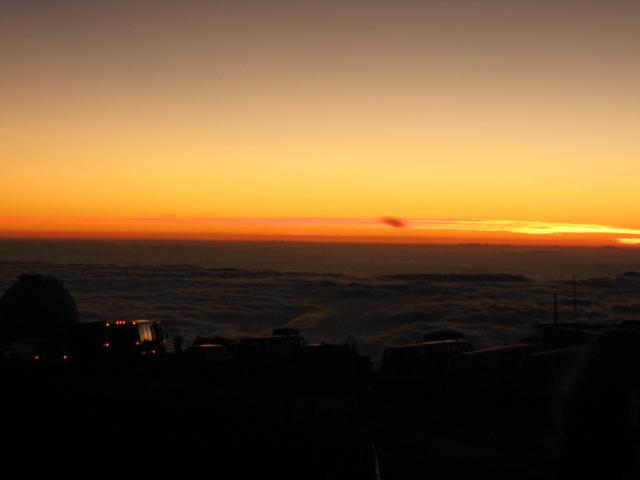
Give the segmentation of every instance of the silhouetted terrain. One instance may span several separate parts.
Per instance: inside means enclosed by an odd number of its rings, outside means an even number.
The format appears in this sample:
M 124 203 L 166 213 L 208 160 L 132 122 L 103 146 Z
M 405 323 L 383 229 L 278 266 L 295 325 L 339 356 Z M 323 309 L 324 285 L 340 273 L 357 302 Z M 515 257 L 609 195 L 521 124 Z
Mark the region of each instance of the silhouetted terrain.
M 0 265 L 0 289 L 4 294 L 24 272 L 56 276 L 74 297 L 80 323 L 145 318 L 161 321 L 171 340 L 179 334 L 187 349 L 198 335 L 206 348 L 173 355 L 86 362 L 75 358 L 57 364 L 2 362 L 4 433 L 10 458 L 53 456 L 69 472 L 86 473 L 84 461 L 112 470 L 153 474 L 176 470 L 182 475 L 214 474 L 224 478 L 282 478 L 409 479 L 421 475 L 434 478 L 574 478 L 577 472 L 597 471 L 605 478 L 624 478 L 624 471 L 634 471 L 638 441 L 638 334 L 633 331 L 607 332 L 621 321 L 637 319 L 640 275 L 626 268 L 616 275 L 586 277 L 578 279 L 578 311 L 582 327 L 575 343 L 545 345 L 540 330 L 530 324 L 553 321 L 553 293 L 559 294 L 559 318 L 573 330 L 572 282 L 523 272 L 358 274 L 161 264 L 56 263 L 3 261 Z M 250 345 L 280 326 L 285 336 L 300 328 L 307 341 L 354 345 L 378 363 L 384 348 L 465 336 L 451 345 L 466 345 L 445 362 L 402 376 L 402 361 L 393 373 L 345 368 L 343 361 L 313 349 L 291 362 L 271 363 L 242 349 L 242 338 L 251 337 Z M 58 289 L 49 277 L 24 277 L 37 294 L 39 282 Z M 63 302 L 53 310 L 76 316 L 75 307 Z M 42 301 L 30 306 L 38 319 Z M 227 349 L 231 356 L 217 355 L 215 348 Z M 405 357 L 410 362 L 425 362 L 413 354 Z M 604 327 L 588 329 L 588 323 L 600 322 Z M 514 347 L 483 350 L 509 343 Z M 557 341 L 572 339 L 558 334 Z

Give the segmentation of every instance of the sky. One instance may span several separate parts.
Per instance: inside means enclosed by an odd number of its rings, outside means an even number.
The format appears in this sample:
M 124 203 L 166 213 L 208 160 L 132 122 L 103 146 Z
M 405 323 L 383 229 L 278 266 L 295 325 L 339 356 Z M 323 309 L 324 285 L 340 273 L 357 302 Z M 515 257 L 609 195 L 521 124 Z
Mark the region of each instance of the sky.
M 637 2 L 553 1 L 276 1 L 84 2 L 1 1 L 0 6 L 0 237 L 167 238 L 438 243 L 472 242 L 559 245 L 640 245 L 640 197 L 636 194 L 640 168 L 640 7 Z

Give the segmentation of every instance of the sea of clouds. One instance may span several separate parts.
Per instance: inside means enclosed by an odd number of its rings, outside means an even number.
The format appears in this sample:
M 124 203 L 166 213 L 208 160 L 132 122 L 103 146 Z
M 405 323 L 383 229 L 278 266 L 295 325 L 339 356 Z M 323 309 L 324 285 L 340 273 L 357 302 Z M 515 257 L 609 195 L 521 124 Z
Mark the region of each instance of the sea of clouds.
M 443 328 L 461 330 L 470 342 L 480 347 L 516 342 L 535 333 L 533 324 L 551 321 L 553 317 L 553 295 L 558 294 L 560 320 L 573 320 L 573 287 L 571 279 L 552 279 L 541 276 L 496 272 L 438 272 L 383 274 L 332 273 L 154 263 L 136 264 L 129 258 L 130 264 L 9 261 L 0 259 L 0 292 L 4 292 L 22 273 L 40 273 L 57 276 L 73 295 L 79 307 L 81 321 L 112 320 L 118 318 L 148 318 L 162 321 L 170 336 L 181 335 L 189 342 L 197 336 L 218 335 L 238 336 L 267 334 L 274 328 L 288 326 L 300 329 L 308 340 L 314 342 L 342 342 L 354 338 L 360 351 L 377 359 L 385 346 L 405 344 L 421 340 L 424 333 Z M 577 282 L 579 319 L 586 322 L 613 322 L 640 318 L 640 274 L 622 270 L 619 274 L 581 278 Z

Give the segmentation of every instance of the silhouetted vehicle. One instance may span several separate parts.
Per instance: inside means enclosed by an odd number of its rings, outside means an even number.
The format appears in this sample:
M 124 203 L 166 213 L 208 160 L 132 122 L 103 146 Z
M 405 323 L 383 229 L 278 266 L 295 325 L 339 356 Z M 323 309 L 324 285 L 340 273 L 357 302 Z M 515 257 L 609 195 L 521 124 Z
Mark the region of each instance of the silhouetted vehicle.
M 551 350 L 533 354 L 527 357 L 525 361 L 526 385 L 529 395 L 546 400 L 568 398 L 575 386 L 579 372 L 583 369 L 590 348 L 586 346 L 578 346 Z
M 221 345 L 227 347 L 231 347 L 234 342 L 232 339 L 225 337 L 218 336 L 204 337 L 198 336 L 193 342 L 193 346 L 204 345 Z
M 476 350 L 461 354 L 451 358 L 448 367 L 449 387 L 454 390 L 475 391 L 490 391 L 495 392 L 504 387 L 513 387 L 524 378 L 525 370 L 525 360 L 529 355 L 550 349 L 549 345 L 538 343 L 524 343 Z
M 312 344 L 302 347 L 297 357 L 296 364 L 304 374 L 315 376 L 330 376 L 334 378 L 351 378 L 368 374 L 372 368 L 372 363 L 368 356 L 359 355 L 356 350 L 346 345 L 333 345 L 321 343 L 323 344 Z
M 184 353 L 185 359 L 192 362 L 196 362 L 203 365 L 207 365 L 211 366 L 216 365 L 222 365 L 231 363 L 235 360 L 235 356 L 231 350 L 227 346 L 218 344 L 199 343 L 193 345 L 186 349 Z
M 560 348 L 589 345 L 595 338 L 595 337 L 605 331 L 609 330 L 612 326 L 608 324 L 567 323 L 543 323 L 534 325 L 534 327 L 542 330 L 541 342 L 552 345 L 556 348 Z
M 392 347 L 388 347 L 383 353 L 381 364 L 381 372 L 383 379 L 389 380 L 410 381 L 428 380 L 436 382 L 444 382 L 448 362 L 451 357 L 473 350 L 473 346 L 466 342 L 454 340 L 444 340 Z
M 297 334 L 292 335 L 277 335 L 261 337 L 251 337 L 239 339 L 234 349 L 243 363 L 251 368 L 255 368 L 290 365 L 295 361 L 296 357 L 300 351 L 307 343 L 303 337 Z
M 4 359 L 11 363 L 32 364 L 59 365 L 68 360 L 67 352 L 63 343 L 55 339 L 39 338 L 21 338 L 14 341 L 4 353 Z
M 69 330 L 66 340 L 71 354 L 77 359 L 89 358 L 130 357 L 160 355 L 165 353 L 165 335 L 159 322 L 147 320 L 114 320 L 116 321 L 81 323 L 74 326 Z

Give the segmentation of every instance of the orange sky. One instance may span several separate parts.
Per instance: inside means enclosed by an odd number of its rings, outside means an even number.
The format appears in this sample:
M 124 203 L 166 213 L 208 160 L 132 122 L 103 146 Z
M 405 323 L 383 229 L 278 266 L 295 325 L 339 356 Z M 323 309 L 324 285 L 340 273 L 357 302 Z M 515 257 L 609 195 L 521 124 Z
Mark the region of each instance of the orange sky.
M 366 241 L 539 243 L 550 244 L 638 244 L 640 199 L 636 192 L 640 171 L 640 8 L 634 2 L 548 1 L 336 2 L 155 2 L 153 7 L 136 2 L 42 2 L 4 6 L 0 20 L 0 167 L 0 236 L 296 239 Z M 407 220 L 408 226 L 398 229 L 377 220 L 387 215 Z

